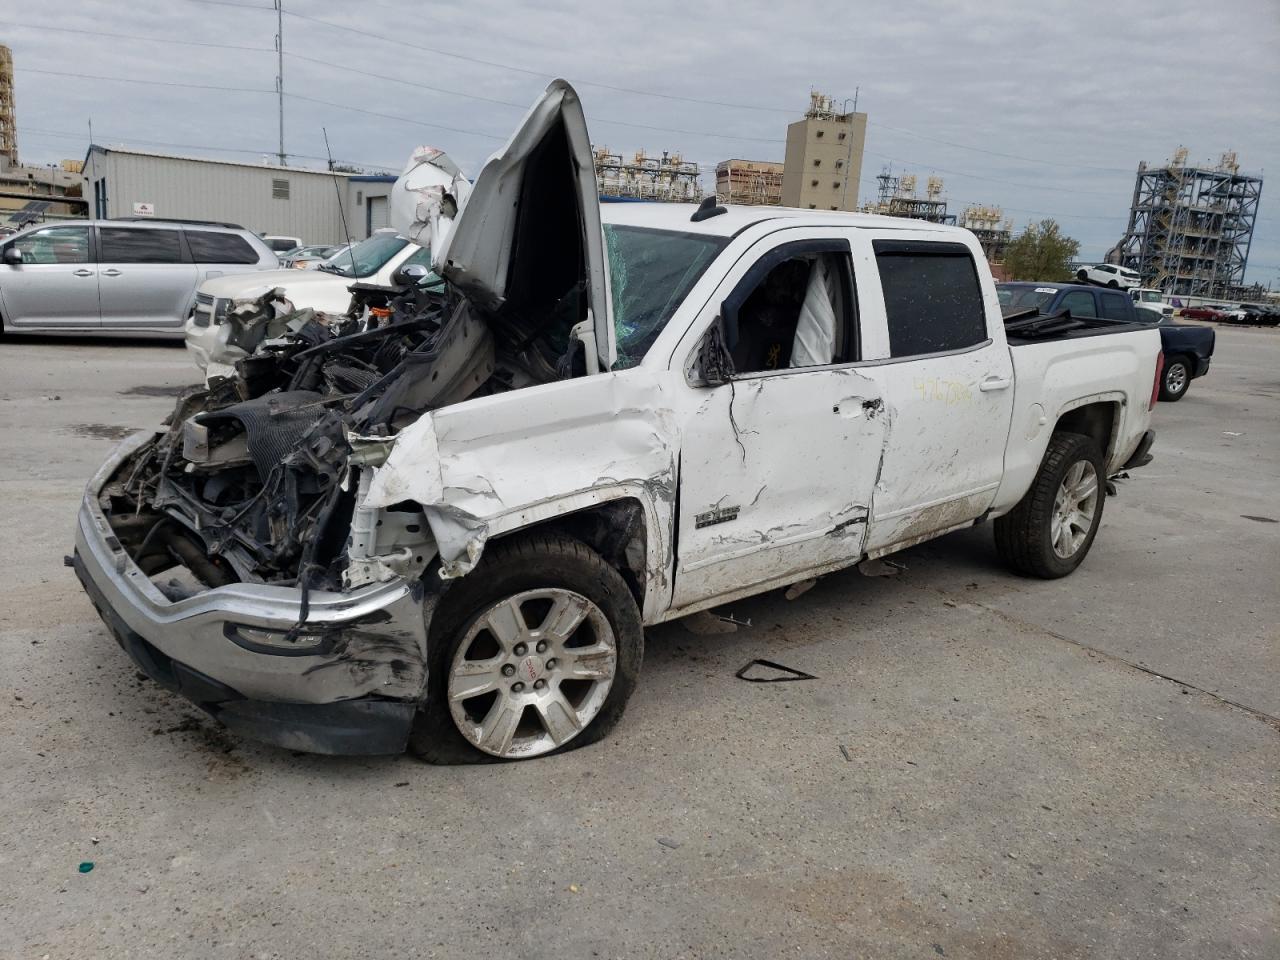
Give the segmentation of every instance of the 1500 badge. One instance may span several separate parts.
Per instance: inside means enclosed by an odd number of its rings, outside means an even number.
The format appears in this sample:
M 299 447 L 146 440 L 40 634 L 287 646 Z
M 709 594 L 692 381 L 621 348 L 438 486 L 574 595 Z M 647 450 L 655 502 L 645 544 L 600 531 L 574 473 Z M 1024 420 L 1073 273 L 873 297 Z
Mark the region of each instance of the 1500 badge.
M 736 506 L 717 508 L 695 515 L 695 529 L 734 520 L 738 517 L 740 508 Z

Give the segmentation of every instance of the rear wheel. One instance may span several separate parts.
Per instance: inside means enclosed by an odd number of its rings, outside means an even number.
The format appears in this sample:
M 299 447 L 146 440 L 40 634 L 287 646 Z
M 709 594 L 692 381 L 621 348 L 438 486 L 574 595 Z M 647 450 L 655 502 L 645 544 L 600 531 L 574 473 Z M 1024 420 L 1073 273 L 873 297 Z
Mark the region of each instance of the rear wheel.
M 1159 400 L 1167 402 L 1176 402 L 1184 396 L 1189 388 L 1191 378 L 1191 367 L 1190 362 L 1186 357 L 1178 356 L 1170 359 L 1165 365 L 1162 376 L 1159 394 Z
M 1065 576 L 1078 567 L 1089 551 L 1101 520 L 1105 498 L 1105 464 L 1102 452 L 1092 437 L 1066 432 L 1054 434 L 1031 488 L 1015 508 L 993 524 L 998 555 L 1014 570 L 1025 575 L 1049 579 Z
M 1077 279 L 1083 282 L 1087 281 L 1088 277 L 1087 271 L 1083 269 L 1078 270 L 1076 275 Z
M 1119 289 L 1119 284 L 1117 280 L 1113 279 L 1107 282 L 1107 286 L 1113 289 Z
M 621 717 L 638 676 L 643 650 L 643 633 L 636 601 L 621 576 L 587 545 L 567 537 L 548 535 L 492 544 L 477 569 L 451 586 L 431 622 L 429 696 L 416 720 L 409 747 L 422 758 L 434 763 L 464 763 L 524 759 L 585 745 L 605 737 Z

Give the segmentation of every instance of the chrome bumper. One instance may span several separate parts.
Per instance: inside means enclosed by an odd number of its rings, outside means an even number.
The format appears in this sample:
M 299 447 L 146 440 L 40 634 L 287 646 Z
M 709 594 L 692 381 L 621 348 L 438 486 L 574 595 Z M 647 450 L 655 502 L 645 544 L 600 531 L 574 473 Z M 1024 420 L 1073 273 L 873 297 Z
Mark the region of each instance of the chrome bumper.
M 302 608 L 299 589 L 244 583 L 221 586 L 176 602 L 165 597 L 128 555 L 113 533 L 98 502 L 99 494 L 125 459 L 151 438 L 141 433 L 121 443 L 89 483 L 77 518 L 75 571 L 109 628 L 142 669 L 163 685 L 183 694 L 232 728 L 253 737 L 296 749 L 330 753 L 383 753 L 403 749 L 414 710 L 426 692 L 426 626 L 420 585 L 400 580 L 343 593 L 312 591 L 303 634 L 320 639 L 304 648 L 282 648 L 253 641 L 258 631 L 284 635 L 297 625 Z M 362 741 L 360 725 L 372 727 Z

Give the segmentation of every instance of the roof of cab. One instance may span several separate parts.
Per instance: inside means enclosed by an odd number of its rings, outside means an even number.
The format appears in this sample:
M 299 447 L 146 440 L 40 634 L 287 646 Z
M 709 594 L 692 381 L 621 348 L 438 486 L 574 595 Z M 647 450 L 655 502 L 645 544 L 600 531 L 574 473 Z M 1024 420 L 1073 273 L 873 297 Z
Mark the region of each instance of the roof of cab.
M 862 213 L 813 210 L 772 206 L 724 205 L 724 213 L 695 222 L 690 219 L 698 209 L 697 205 L 650 202 L 606 203 L 601 204 L 601 219 L 608 224 L 676 230 L 687 233 L 717 236 L 733 236 L 754 225 L 770 221 L 803 219 L 808 225 L 864 228 L 925 230 L 954 234 L 968 234 L 963 228 L 924 221 Z

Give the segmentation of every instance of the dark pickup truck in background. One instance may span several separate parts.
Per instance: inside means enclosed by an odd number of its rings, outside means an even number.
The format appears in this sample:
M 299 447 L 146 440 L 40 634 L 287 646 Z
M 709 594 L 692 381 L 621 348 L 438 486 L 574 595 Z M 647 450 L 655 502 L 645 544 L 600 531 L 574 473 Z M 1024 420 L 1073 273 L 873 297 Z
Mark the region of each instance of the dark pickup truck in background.
M 1047 316 L 1066 310 L 1074 317 L 1094 317 L 1127 322 L 1142 322 L 1145 318 L 1139 314 L 1128 295 L 1121 291 L 1091 285 L 1020 281 L 997 284 L 999 300 L 1005 313 L 1035 309 Z M 1165 317 L 1158 324 L 1162 342 L 1163 366 L 1159 398 L 1171 402 L 1181 399 L 1186 393 L 1192 380 L 1208 373 L 1216 341 L 1215 330 L 1206 327 L 1178 324 Z

